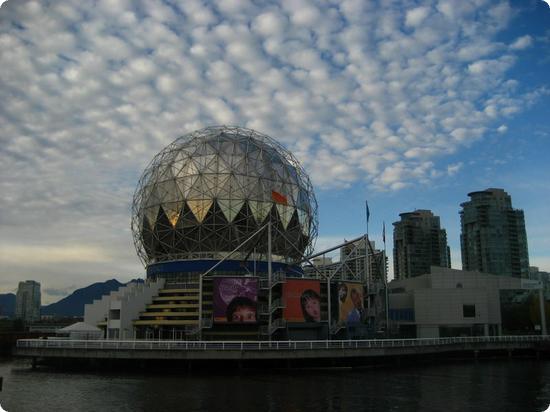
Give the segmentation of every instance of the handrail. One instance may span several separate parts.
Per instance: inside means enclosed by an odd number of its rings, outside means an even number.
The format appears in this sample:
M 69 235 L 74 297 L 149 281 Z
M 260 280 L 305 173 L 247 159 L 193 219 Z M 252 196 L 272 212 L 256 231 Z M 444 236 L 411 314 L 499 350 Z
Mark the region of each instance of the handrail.
M 529 335 L 525 336 L 490 336 L 468 337 L 433 338 L 399 339 L 346 340 L 281 341 L 186 341 L 164 340 L 81 340 L 59 339 L 19 339 L 15 347 L 40 349 L 44 348 L 59 349 L 88 349 L 111 350 L 239 350 L 309 350 L 332 349 L 361 349 L 428 346 L 440 346 L 470 343 L 536 342 L 550 341 L 550 335 Z

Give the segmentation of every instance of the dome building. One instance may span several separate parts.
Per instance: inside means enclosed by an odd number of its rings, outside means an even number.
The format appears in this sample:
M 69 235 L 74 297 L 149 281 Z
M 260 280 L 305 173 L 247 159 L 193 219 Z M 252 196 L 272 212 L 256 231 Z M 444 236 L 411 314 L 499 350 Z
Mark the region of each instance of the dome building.
M 132 227 L 137 253 L 148 269 L 148 274 L 155 275 L 161 267 L 187 271 L 191 268 L 201 270 L 238 248 L 230 258 L 234 260 L 267 261 L 267 230 L 259 230 L 269 222 L 272 226 L 272 254 L 274 262 L 289 263 L 310 253 L 317 233 L 317 204 L 309 178 L 292 154 L 269 137 L 248 129 L 233 127 L 209 127 L 180 137 L 156 155 L 139 180 L 132 207 Z M 256 233 L 256 237 L 242 244 Z
M 144 283 L 127 285 L 85 307 L 85 323 L 103 328 L 105 337 L 111 339 L 239 340 L 298 339 L 325 339 L 331 334 L 335 335 L 350 322 L 357 327 L 365 322 L 363 274 L 347 275 L 343 272 L 329 276 L 318 270 L 304 272 L 301 262 L 312 253 L 317 231 L 317 204 L 310 179 L 293 155 L 270 137 L 246 128 L 220 126 L 202 129 L 180 137 L 157 154 L 142 174 L 133 198 L 131 226 L 137 253 L 146 268 L 147 278 Z

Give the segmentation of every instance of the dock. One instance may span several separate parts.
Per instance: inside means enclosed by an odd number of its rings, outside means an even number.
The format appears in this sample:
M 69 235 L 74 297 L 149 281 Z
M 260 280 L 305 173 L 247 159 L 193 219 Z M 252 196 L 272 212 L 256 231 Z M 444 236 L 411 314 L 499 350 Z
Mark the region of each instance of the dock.
M 283 364 L 288 366 L 313 364 L 345 366 L 385 362 L 397 359 L 426 358 L 443 355 L 469 357 L 528 355 L 537 356 L 550 354 L 550 336 L 496 336 L 406 339 L 291 341 L 185 341 L 159 340 L 86 340 L 52 339 L 22 339 L 17 342 L 15 356 L 31 358 L 35 361 L 76 360 L 82 361 L 92 360 L 98 363 L 102 361 L 149 362 L 157 361 L 166 363 L 183 364 L 192 362 L 197 365 L 203 363 L 221 363 L 225 362 L 251 365 L 258 364 L 276 365 Z

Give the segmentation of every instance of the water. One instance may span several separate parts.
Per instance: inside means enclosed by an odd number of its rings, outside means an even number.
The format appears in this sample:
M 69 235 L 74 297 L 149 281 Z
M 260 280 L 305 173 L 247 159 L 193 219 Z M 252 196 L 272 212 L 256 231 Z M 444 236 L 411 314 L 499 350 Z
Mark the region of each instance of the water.
M 550 363 L 531 360 L 498 360 L 403 367 L 398 369 L 295 371 L 281 373 L 245 372 L 238 374 L 164 375 L 160 374 L 55 372 L 50 370 L 32 370 L 27 361 L 13 360 L 0 360 L 0 376 L 4 377 L 3 390 L 0 394 L 0 405 L 9 412 L 30 411 L 220 411 L 238 412 L 243 411 L 319 411 L 544 411 L 550 403 Z

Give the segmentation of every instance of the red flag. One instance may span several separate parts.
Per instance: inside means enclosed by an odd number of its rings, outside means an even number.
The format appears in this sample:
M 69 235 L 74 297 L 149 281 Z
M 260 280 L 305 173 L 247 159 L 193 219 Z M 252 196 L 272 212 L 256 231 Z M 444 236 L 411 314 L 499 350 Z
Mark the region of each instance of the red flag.
M 284 196 L 284 195 L 272 190 L 272 200 L 276 203 L 286 205 L 288 205 L 288 201 L 286 196 Z

